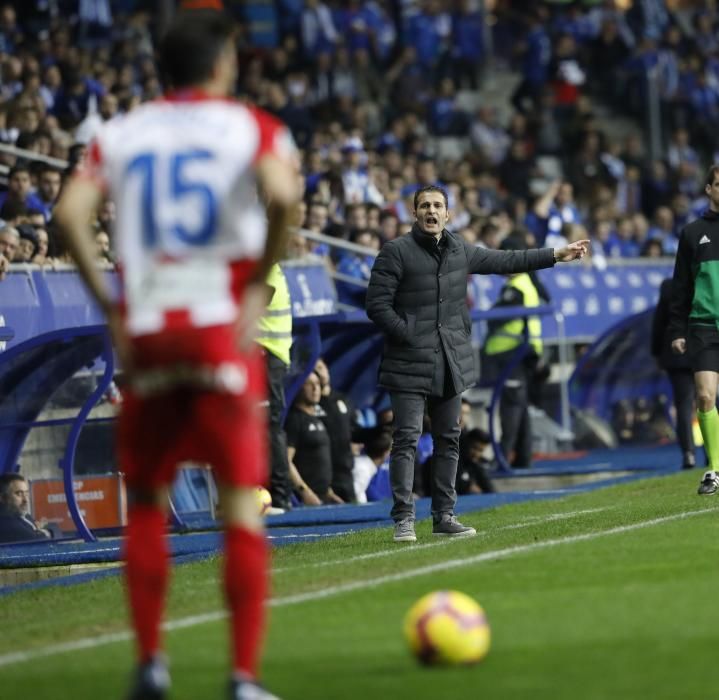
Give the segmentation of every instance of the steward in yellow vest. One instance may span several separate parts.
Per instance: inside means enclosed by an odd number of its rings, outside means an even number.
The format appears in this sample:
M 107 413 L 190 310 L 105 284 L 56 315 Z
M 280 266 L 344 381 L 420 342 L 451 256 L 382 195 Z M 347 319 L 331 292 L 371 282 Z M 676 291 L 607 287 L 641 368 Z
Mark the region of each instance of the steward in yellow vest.
M 539 385 L 543 377 L 537 376 L 542 357 L 541 322 L 539 317 L 526 317 L 488 323 L 488 336 L 483 348 L 482 374 L 498 377 L 506 363 L 511 360 L 515 350 L 525 342 L 525 327 L 531 350 L 520 364 L 514 368 L 502 388 L 499 413 L 502 433 L 500 443 L 503 453 L 513 467 L 530 467 L 532 459 L 532 431 L 529 410 L 530 392 L 535 383 Z M 501 291 L 496 307 L 511 306 L 539 307 L 546 298 L 546 290 L 537 288 L 542 284 L 527 273 L 510 275 Z M 521 249 L 526 247 L 520 239 L 510 235 L 502 244 L 503 249 Z
M 270 489 L 273 507 L 287 510 L 291 507 L 291 486 L 287 456 L 286 438 L 282 424 L 282 417 L 285 405 L 284 383 L 290 363 L 290 351 L 292 343 L 292 325 L 291 302 L 287 283 L 280 265 L 276 263 L 271 267 L 266 282 L 274 290 L 266 312 L 258 324 L 258 336 L 255 341 L 264 349 L 267 373 L 269 408 L 268 412 L 270 445 Z
M 541 336 L 541 320 L 537 317 L 511 319 L 502 323 L 499 327 L 492 328 L 490 323 L 490 335 L 485 344 L 484 350 L 486 355 L 495 355 L 513 350 L 524 342 L 524 335 L 525 323 L 527 327 L 529 341 L 536 355 L 541 358 L 543 347 Z M 501 292 L 497 306 L 515 306 L 536 307 L 542 305 L 539 293 L 528 273 L 521 273 L 510 277 Z
M 273 294 L 265 314 L 259 322 L 256 342 L 282 361 L 286 366 L 290 366 L 290 351 L 292 343 L 292 324 L 291 301 L 286 279 L 279 264 L 275 263 L 270 270 L 266 282 L 273 290 Z

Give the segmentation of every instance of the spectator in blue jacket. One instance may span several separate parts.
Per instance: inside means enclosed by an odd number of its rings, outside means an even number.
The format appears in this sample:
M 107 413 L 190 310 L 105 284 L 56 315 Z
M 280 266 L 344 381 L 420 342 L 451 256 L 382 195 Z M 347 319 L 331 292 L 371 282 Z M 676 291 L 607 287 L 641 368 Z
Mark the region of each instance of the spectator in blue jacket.
M 27 209 L 36 209 L 44 212 L 45 210 L 43 203 L 36 194 L 32 192 L 32 185 L 29 167 L 23 164 L 19 164 L 10 169 L 8 180 L 8 187 L 7 191 L 0 193 L 0 211 L 7 202 L 14 202 L 21 205 Z M 7 220 L 8 217 L 1 217 Z
M 443 63 L 449 52 L 449 43 L 451 39 L 451 19 L 448 13 L 444 11 L 442 4 L 436 0 L 424 0 L 421 11 L 416 14 L 410 21 L 405 42 L 416 49 L 418 59 L 424 69 L 435 70 Z
M 333 52 L 336 45 L 340 38 L 336 28 L 330 11 L 326 4 L 317 0 L 306 0 L 301 16 L 301 37 L 304 51 L 307 59 L 314 60 L 318 54 L 326 51 Z
M 467 132 L 468 120 L 467 115 L 458 106 L 456 102 L 455 85 L 451 78 L 445 78 L 440 81 L 437 97 L 430 103 L 429 118 L 429 124 L 433 134 L 440 136 L 462 136 Z
M 454 46 L 452 51 L 454 75 L 457 86 L 461 88 L 467 81 L 470 89 L 475 90 L 479 88 L 479 82 L 480 68 L 484 58 L 484 32 L 485 22 L 484 13 L 480 10 L 474 9 L 475 4 L 470 0 L 461 0 L 459 11 L 453 15 L 452 21 Z
M 548 9 L 541 4 L 534 8 L 529 18 L 529 29 L 525 39 L 524 49 L 522 59 L 522 69 L 523 79 L 512 97 L 512 103 L 520 111 L 525 113 L 538 106 L 542 90 L 549 77 L 549 68 L 552 55 L 552 46 L 550 38 L 545 28 L 548 17 Z M 528 107 L 525 103 L 528 98 L 532 104 Z
M 351 252 L 344 252 L 340 258 L 337 267 L 337 271 L 343 274 L 359 280 L 369 281 L 372 265 L 374 264 L 375 256 L 371 254 L 364 255 Z M 375 251 L 379 251 L 381 243 L 381 239 L 378 232 L 370 229 L 356 231 L 352 236 L 351 241 L 357 244 L 370 248 Z

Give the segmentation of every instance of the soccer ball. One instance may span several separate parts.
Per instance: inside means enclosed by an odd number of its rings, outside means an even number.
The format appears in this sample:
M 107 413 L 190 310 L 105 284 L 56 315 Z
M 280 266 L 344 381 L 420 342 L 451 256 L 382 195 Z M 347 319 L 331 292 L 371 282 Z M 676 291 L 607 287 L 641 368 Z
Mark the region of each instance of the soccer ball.
M 272 499 L 268 490 L 261 486 L 256 487 L 256 500 L 258 512 L 262 516 L 266 515 L 272 504 Z
M 484 611 L 480 605 L 470 597 L 458 591 L 438 591 L 427 594 L 414 604 L 408 612 L 404 621 L 404 633 L 411 651 L 421 663 L 429 665 L 463 665 L 477 663 L 485 657 L 490 647 L 490 628 Z

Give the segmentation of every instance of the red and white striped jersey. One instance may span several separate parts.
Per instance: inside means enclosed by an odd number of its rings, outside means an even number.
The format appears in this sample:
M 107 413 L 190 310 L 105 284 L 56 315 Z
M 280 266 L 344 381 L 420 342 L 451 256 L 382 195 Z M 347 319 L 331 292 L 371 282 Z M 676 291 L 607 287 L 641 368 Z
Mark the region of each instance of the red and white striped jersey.
M 115 244 L 122 271 L 128 331 L 133 335 L 153 334 L 172 327 L 202 327 L 231 323 L 237 315 L 237 293 L 264 250 L 267 230 L 264 207 L 258 198 L 255 165 L 262 156 L 269 153 L 288 160 L 296 157 L 294 144 L 287 128 L 271 116 L 233 101 L 207 97 L 192 91 L 143 105 L 103 126 L 90 147 L 84 173 L 100 183 L 117 206 Z

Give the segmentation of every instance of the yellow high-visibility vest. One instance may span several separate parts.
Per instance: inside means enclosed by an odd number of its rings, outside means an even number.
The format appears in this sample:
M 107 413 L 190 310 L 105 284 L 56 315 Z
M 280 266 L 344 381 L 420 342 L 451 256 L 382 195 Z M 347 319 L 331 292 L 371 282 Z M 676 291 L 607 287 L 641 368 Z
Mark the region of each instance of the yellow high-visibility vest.
M 523 342 L 524 318 L 516 318 L 506 322 L 487 339 L 484 350 L 487 355 L 499 354 L 513 350 Z M 540 298 L 536 288 L 532 282 L 530 275 L 526 273 L 521 273 L 510 278 L 506 284 L 519 290 L 523 296 L 523 307 L 535 307 L 540 306 Z M 527 317 L 527 325 L 529 341 L 537 355 L 541 356 L 543 347 L 541 336 L 541 322 L 539 317 Z
M 290 365 L 290 351 L 292 343 L 292 324 L 291 301 L 286 279 L 280 265 L 276 262 L 269 271 L 266 281 L 274 290 L 272 298 L 263 317 L 259 320 L 257 342 L 287 365 Z

